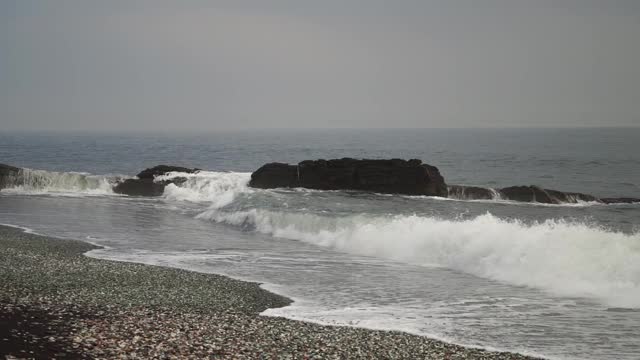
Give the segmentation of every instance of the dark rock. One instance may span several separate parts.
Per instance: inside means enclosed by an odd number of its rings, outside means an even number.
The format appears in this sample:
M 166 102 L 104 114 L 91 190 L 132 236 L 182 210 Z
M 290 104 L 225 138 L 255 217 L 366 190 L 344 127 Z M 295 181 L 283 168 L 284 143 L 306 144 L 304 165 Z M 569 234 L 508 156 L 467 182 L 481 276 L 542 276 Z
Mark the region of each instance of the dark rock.
M 291 187 L 295 187 L 299 186 L 298 179 L 298 168 L 296 165 L 292 165 L 281 163 L 269 163 L 264 165 L 254 172 L 251 177 L 250 186 L 257 188 L 268 188 Z
M 426 164 L 422 164 L 422 160 L 414 159 L 407 161 L 401 159 L 377 160 L 344 158 L 328 160 L 309 160 L 303 161 L 296 165 L 277 163 L 266 164 L 252 174 L 250 186 L 260 188 L 291 187 L 301 187 L 322 190 L 359 190 L 386 193 L 393 193 L 413 195 L 447 196 L 447 187 L 437 168 Z
M 194 168 L 189 168 L 174 166 L 163 165 L 159 165 L 154 167 L 146 169 L 139 173 L 137 176 L 140 179 L 153 179 L 157 176 L 164 175 L 171 172 L 175 172 L 194 173 L 200 171 L 200 169 Z
M 571 192 L 565 192 L 543 188 L 536 186 L 516 186 L 508 187 L 497 190 L 479 187 L 469 186 L 451 185 L 448 189 L 450 198 L 469 200 L 482 199 L 493 199 L 498 198 L 508 200 L 523 202 L 531 202 L 551 204 L 576 203 L 581 201 L 590 202 L 595 202 L 600 201 L 597 197 L 587 194 Z
M 537 186 L 513 186 L 511 187 L 503 188 L 499 190 L 500 196 L 504 199 L 522 202 L 535 202 L 542 203 L 551 204 L 555 203 L 551 196 L 543 189 Z
M 20 178 L 21 169 L 16 167 L 10 166 L 11 165 L 0 164 L 0 189 L 12 186 L 17 184 L 17 183 Z
M 169 180 L 165 180 L 157 182 L 154 179 L 158 176 L 165 175 L 171 172 L 175 172 L 194 173 L 199 171 L 199 169 L 186 168 L 182 167 L 162 165 L 159 165 L 152 168 L 146 169 L 139 173 L 135 179 L 127 179 L 117 184 L 112 190 L 116 193 L 134 196 L 161 196 L 164 192 L 165 186 L 172 183 L 179 184 L 187 180 L 185 178 L 179 177 Z
M 299 178 L 299 182 L 296 186 L 307 188 L 325 190 L 354 189 L 355 185 L 355 162 L 345 158 L 340 160 L 331 160 L 327 161 L 323 160 L 312 161 L 310 160 L 304 161 L 298 164 Z
M 531 185 L 533 186 L 514 186 L 500 189 L 499 192 L 502 198 L 504 199 L 523 202 L 533 202 L 549 204 L 576 203 L 580 201 L 600 201 L 597 197 L 591 195 L 571 192 L 564 192 L 555 190 L 547 189 Z
M 21 169 L 16 167 L 4 164 L 0 164 L 0 176 L 5 176 L 14 175 L 20 172 Z
M 598 199 L 603 203 L 608 204 L 625 204 L 640 203 L 640 198 L 602 198 Z
M 152 179 L 126 179 L 116 185 L 113 189 L 115 193 L 128 195 L 133 196 L 161 196 L 164 191 L 165 184 L 157 183 Z
M 587 194 L 571 192 L 565 192 L 547 189 L 543 189 L 548 195 L 558 203 L 577 203 L 582 201 L 585 202 L 596 202 L 600 200 L 597 197 Z
M 466 200 L 490 200 L 495 198 L 497 194 L 496 190 L 485 188 L 472 186 L 450 185 L 448 188 L 448 197 L 457 199 Z

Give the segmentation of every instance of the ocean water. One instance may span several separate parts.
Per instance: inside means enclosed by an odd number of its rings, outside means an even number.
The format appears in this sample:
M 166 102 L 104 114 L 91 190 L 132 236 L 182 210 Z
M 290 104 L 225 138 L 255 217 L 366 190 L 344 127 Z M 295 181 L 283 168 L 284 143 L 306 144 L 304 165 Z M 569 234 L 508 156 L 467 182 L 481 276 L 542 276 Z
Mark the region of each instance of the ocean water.
M 106 247 L 87 255 L 102 258 L 162 265 L 223 274 L 263 283 L 266 288 L 296 300 L 290 307 L 268 310 L 263 314 L 323 323 L 405 331 L 466 345 L 540 355 L 552 359 L 640 359 L 640 205 L 582 203 L 562 205 L 525 204 L 499 200 L 475 201 L 375 194 L 347 191 L 316 191 L 300 189 L 259 190 L 246 187 L 251 172 L 264 163 L 274 161 L 294 163 L 306 159 L 350 157 L 369 158 L 418 158 L 439 168 L 448 183 L 492 187 L 533 184 L 553 189 L 590 193 L 601 197 L 640 196 L 640 129 L 505 129 L 501 130 L 439 129 L 433 130 L 297 130 L 237 132 L 192 135 L 58 134 L 0 133 L 0 162 L 32 169 L 27 185 L 0 191 L 0 223 L 29 228 L 38 233 L 86 240 Z M 206 169 L 196 175 L 170 174 L 189 177 L 181 186 L 170 185 L 161 198 L 136 198 L 112 194 L 112 183 L 156 164 L 171 164 Z

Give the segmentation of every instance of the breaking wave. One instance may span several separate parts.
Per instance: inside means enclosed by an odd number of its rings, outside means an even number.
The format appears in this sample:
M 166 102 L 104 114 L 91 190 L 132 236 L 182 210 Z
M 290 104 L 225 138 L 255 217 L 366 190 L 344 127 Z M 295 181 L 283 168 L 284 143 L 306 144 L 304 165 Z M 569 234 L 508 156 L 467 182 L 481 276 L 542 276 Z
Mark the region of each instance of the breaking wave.
M 593 298 L 613 307 L 640 308 L 640 233 L 628 234 L 610 231 L 587 224 L 550 220 L 541 223 L 525 224 L 516 220 L 504 220 L 487 213 L 470 220 L 445 220 L 431 217 L 411 216 L 379 217 L 360 215 L 338 217 L 257 209 L 229 212 L 218 209 L 211 209 L 200 214 L 198 218 L 239 226 L 278 237 L 292 239 L 351 253 L 386 258 L 418 265 L 446 267 L 481 277 L 517 285 L 537 288 L 562 296 Z
M 457 185 L 448 186 L 448 198 L 460 200 L 476 200 L 480 199 L 489 200 L 503 200 L 499 191 L 493 188 L 483 188 L 471 186 Z M 473 193 L 473 189 L 478 190 L 484 193 L 482 197 L 478 197 L 478 195 Z
M 215 172 L 204 171 L 193 174 L 173 173 L 158 177 L 156 181 L 173 179 L 178 182 L 166 186 L 163 197 L 167 200 L 202 203 L 208 210 L 200 210 L 198 218 L 231 225 L 277 237 L 301 241 L 355 254 L 372 256 L 425 266 L 442 266 L 478 276 L 516 285 L 538 288 L 562 296 L 591 297 L 613 307 L 640 308 L 640 233 L 627 233 L 612 231 L 586 223 L 556 220 L 534 223 L 502 219 L 489 213 L 470 219 L 449 220 L 436 217 L 412 215 L 379 215 L 355 214 L 340 216 L 331 213 L 295 212 L 277 208 L 262 208 L 246 197 L 241 210 L 234 201 L 241 194 L 267 191 L 247 188 L 251 173 Z M 109 194 L 118 177 L 24 169 L 7 191 L 35 193 L 56 193 Z
M 251 173 L 217 172 L 202 171 L 193 174 L 176 172 L 169 173 L 165 175 L 156 177 L 155 181 L 171 180 L 181 178 L 186 180 L 178 184 L 170 184 L 165 187 L 164 194 L 165 199 L 179 201 L 204 202 L 210 203 L 211 207 L 217 208 L 225 206 L 231 203 L 239 193 L 250 191 L 247 185 L 250 179 Z
M 612 307 L 640 308 L 640 233 L 629 234 L 610 230 L 586 223 L 558 220 L 530 223 L 514 220 L 505 220 L 488 213 L 469 220 L 449 220 L 436 217 L 412 215 L 378 216 L 363 214 L 340 216 L 302 211 L 297 212 L 256 206 L 254 201 L 233 203 L 239 195 L 259 191 L 248 188 L 250 173 L 201 172 L 195 174 L 173 173 L 157 178 L 157 181 L 180 178 L 185 181 L 166 186 L 164 197 L 171 200 L 205 203 L 209 208 L 199 214 L 198 218 L 231 225 L 277 237 L 301 241 L 350 253 L 379 257 L 424 266 L 440 266 L 515 285 L 539 288 L 557 295 L 594 298 Z M 248 206 L 238 211 L 238 206 Z
M 25 169 L 21 169 L 19 173 L 2 191 L 10 192 L 34 194 L 53 193 L 73 193 L 103 195 L 108 194 L 113 194 L 112 187 L 121 177 L 115 176 L 105 176 L 74 172 L 56 172 L 41 170 Z

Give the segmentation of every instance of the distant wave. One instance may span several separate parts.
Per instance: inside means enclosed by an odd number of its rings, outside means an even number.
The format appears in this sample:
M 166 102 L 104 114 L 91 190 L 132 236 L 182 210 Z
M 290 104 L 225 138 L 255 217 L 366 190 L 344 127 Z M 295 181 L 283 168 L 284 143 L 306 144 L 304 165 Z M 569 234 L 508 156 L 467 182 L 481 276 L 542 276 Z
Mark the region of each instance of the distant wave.
M 640 308 L 640 234 L 628 234 L 610 231 L 586 224 L 554 220 L 528 225 L 516 220 L 503 220 L 488 213 L 466 221 L 445 220 L 431 217 L 409 216 L 377 217 L 362 215 L 339 217 L 258 209 L 230 212 L 217 209 L 211 209 L 199 214 L 198 218 L 238 226 L 278 237 L 293 239 L 352 253 L 386 258 L 419 265 L 447 267 L 478 276 L 517 285 L 539 288 L 558 295 L 595 298 L 611 307 Z
M 112 187 L 121 177 L 117 176 L 93 175 L 85 173 L 71 172 L 56 172 L 41 170 L 25 169 L 20 170 L 19 174 L 14 180 L 13 184 L 2 190 L 4 192 L 8 192 L 30 194 L 59 194 L 98 195 L 113 194 Z

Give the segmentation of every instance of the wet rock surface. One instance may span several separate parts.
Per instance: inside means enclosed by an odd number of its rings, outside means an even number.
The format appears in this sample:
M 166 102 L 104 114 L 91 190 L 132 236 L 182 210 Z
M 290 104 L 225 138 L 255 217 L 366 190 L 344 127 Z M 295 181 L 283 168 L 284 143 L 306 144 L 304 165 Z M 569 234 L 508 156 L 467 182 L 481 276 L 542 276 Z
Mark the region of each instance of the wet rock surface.
M 20 170 L 20 168 L 4 164 L 0 164 L 0 176 L 7 176 L 16 175 Z
M 183 178 L 176 178 L 159 182 L 155 181 L 155 177 L 165 175 L 172 172 L 194 173 L 199 171 L 199 169 L 164 165 L 158 165 L 144 170 L 139 173 L 136 178 L 123 180 L 113 187 L 113 192 L 120 194 L 132 196 L 160 196 L 164 193 L 164 189 L 166 185 L 173 183 L 180 184 L 186 180 Z
M 556 190 L 548 189 L 533 185 L 529 186 L 514 186 L 498 189 L 485 188 L 472 186 L 450 185 L 448 188 L 448 197 L 451 198 L 465 200 L 508 200 L 521 202 L 525 202 L 549 204 L 573 204 L 581 202 L 598 202 L 606 204 L 625 203 L 631 203 L 640 202 L 640 199 L 630 198 L 599 198 L 595 196 L 587 194 L 574 192 L 565 192 Z
M 113 190 L 115 193 L 132 196 L 160 196 L 164 193 L 164 189 L 165 185 L 153 182 L 153 179 L 126 179 L 119 183 L 114 186 Z
M 621 198 L 602 198 L 598 200 L 606 204 L 627 204 L 640 203 L 640 198 L 632 198 L 625 197 Z
M 495 199 L 498 194 L 493 189 L 472 186 L 450 185 L 448 188 L 448 197 L 457 199 L 466 200 L 488 200 Z
M 300 187 L 321 190 L 356 190 L 395 194 L 438 196 L 447 197 L 447 187 L 443 178 L 436 167 L 422 163 L 420 159 L 404 160 L 400 159 L 378 160 L 343 158 L 328 160 L 305 160 L 296 165 L 277 163 L 270 163 L 263 166 L 253 173 L 249 185 L 257 188 Z
M 171 172 L 194 173 L 200 171 L 200 169 L 194 168 L 190 168 L 175 166 L 161 165 L 157 165 L 157 166 L 143 170 L 136 176 L 140 179 L 153 179 L 157 176 L 165 175 Z
M 511 187 L 503 188 L 499 190 L 502 198 L 505 199 L 522 202 L 528 202 L 551 203 L 553 202 L 552 199 L 547 192 L 543 189 L 537 186 L 513 186 Z
M 566 192 L 549 189 L 545 189 L 538 186 L 530 185 L 532 186 L 516 186 L 504 188 L 498 190 L 502 199 L 523 202 L 532 202 L 548 204 L 579 203 L 577 202 L 603 202 L 602 200 L 594 196 L 587 194 L 572 192 Z

